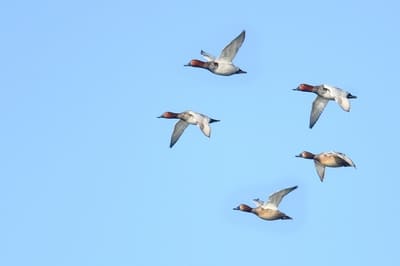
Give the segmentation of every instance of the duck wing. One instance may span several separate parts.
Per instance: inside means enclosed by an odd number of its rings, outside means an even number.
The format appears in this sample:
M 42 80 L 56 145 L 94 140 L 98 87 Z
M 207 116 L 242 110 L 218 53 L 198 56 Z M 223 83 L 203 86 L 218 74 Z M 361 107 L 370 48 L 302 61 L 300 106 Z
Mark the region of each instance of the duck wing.
M 345 97 L 341 96 L 337 96 L 336 98 L 335 96 L 335 100 L 343 110 L 349 112 L 350 110 L 350 103 L 349 99 L 348 99 Z
M 210 137 L 211 131 L 211 129 L 209 125 L 210 118 L 207 116 L 203 114 L 195 112 L 192 112 L 193 120 L 197 122 L 194 122 L 197 124 L 205 136 Z
M 208 62 L 213 61 L 215 61 L 216 57 L 215 59 L 215 56 L 212 55 L 202 50 L 201 49 L 201 54 Z
M 336 156 L 342 160 L 348 165 L 345 166 L 350 166 L 356 168 L 356 166 L 354 162 L 346 155 L 344 153 L 338 152 L 334 152 Z
M 170 143 L 170 147 L 171 149 L 178 140 L 183 133 L 186 128 L 188 127 L 189 123 L 188 123 L 183 120 L 179 120 L 175 125 L 174 130 L 172 134 Z
M 218 59 L 222 61 L 228 62 L 232 62 L 238 51 L 244 41 L 245 37 L 245 31 L 243 30 L 240 34 L 225 47 L 222 51 Z
M 211 127 L 210 127 L 208 122 L 204 121 L 198 124 L 201 130 L 205 136 L 210 137 L 211 131 Z
M 318 162 L 319 161 L 314 160 L 315 167 L 318 175 L 321 181 L 322 182 L 323 182 L 325 170 L 325 166 Z
M 317 96 L 315 100 L 313 101 L 312 108 L 310 116 L 309 128 L 312 128 L 315 124 L 319 118 L 329 101 L 329 100 L 320 96 Z
M 256 207 L 262 207 L 264 205 L 264 201 L 263 201 L 258 198 L 257 199 L 253 199 L 254 204 L 255 202 Z
M 277 210 L 280 203 L 283 197 L 287 195 L 289 193 L 297 188 L 297 186 L 293 186 L 276 192 L 269 196 L 268 200 L 263 206 L 263 208 L 268 209 L 273 209 Z

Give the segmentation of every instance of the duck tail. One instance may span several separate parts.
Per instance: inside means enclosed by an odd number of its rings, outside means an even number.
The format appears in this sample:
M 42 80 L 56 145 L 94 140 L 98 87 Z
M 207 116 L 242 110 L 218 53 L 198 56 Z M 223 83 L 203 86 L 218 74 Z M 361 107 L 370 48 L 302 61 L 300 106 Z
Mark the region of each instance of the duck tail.
M 211 118 L 210 119 L 209 123 L 220 122 L 220 120 L 215 119 Z
M 240 68 L 234 73 L 237 74 L 246 74 L 247 72 L 240 69 Z
M 288 220 L 286 219 L 292 220 L 293 218 L 285 214 L 282 214 L 284 215 L 280 218 L 283 220 Z
M 353 96 L 350 92 L 347 96 L 348 99 L 354 99 L 358 97 L 354 95 Z

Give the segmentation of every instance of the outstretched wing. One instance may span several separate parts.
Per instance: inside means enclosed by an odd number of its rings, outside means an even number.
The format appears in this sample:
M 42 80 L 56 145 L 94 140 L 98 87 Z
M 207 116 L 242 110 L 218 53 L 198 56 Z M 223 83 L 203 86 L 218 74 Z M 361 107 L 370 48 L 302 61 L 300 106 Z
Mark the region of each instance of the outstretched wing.
M 245 31 L 243 30 L 240 34 L 223 49 L 218 59 L 222 61 L 231 62 L 232 62 L 238 51 L 244 41 L 245 37 Z
M 318 175 L 321 181 L 322 182 L 323 182 L 325 171 L 325 166 L 318 162 L 319 161 L 314 160 L 315 167 Z
M 215 61 L 216 57 L 215 59 L 215 56 L 212 55 L 202 50 L 201 49 L 201 54 L 208 62 L 213 61 Z
M 268 201 L 264 204 L 263 208 L 273 209 L 277 209 L 283 197 L 287 195 L 289 193 L 297 188 L 297 186 L 295 186 L 293 187 L 287 188 L 274 193 L 273 194 L 269 196 Z
M 356 168 L 356 166 L 354 162 L 346 155 L 344 153 L 338 152 L 334 152 L 336 155 L 337 156 L 347 164 L 346 166 L 350 166 Z
M 183 120 L 179 120 L 175 125 L 174 130 L 172 134 L 170 143 L 170 147 L 171 149 L 178 140 L 183 133 L 185 129 L 186 129 L 189 124 Z
M 310 119 L 309 128 L 312 128 L 315 124 L 319 118 L 329 101 L 329 100 L 319 96 L 318 95 L 314 101 L 313 100 L 312 108 L 310 116 Z
M 192 112 L 192 114 L 196 123 L 199 127 L 205 136 L 210 137 L 211 131 L 211 129 L 209 123 L 210 118 L 207 116 L 203 114 L 195 112 Z
M 205 136 L 210 137 L 211 132 L 211 128 L 208 122 L 204 121 L 198 124 L 201 130 Z
M 350 110 L 350 103 L 349 99 L 348 99 L 345 97 L 335 97 L 335 100 L 343 110 L 349 112 Z
M 253 199 L 254 204 L 255 202 L 256 207 L 262 207 L 264 205 L 264 201 L 261 200 L 257 198 L 258 199 Z

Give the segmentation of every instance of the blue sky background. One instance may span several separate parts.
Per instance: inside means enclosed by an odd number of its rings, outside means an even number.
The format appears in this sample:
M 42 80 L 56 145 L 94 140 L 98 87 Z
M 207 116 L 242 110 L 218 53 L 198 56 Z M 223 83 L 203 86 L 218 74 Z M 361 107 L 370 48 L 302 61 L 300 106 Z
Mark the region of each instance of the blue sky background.
M 9 1 L 0 3 L 0 210 L 0 265 L 255 265 L 398 265 L 399 213 L 398 149 L 400 132 L 398 123 L 400 22 L 398 1 L 251 1 L 236 3 L 225 1 Z M 201 48 L 215 55 L 245 28 L 246 39 L 234 62 L 249 74 L 226 77 L 213 75 L 206 70 L 182 67 L 192 58 L 200 58 Z M 331 101 L 312 130 L 308 129 L 309 113 L 315 95 L 292 91 L 300 83 L 336 85 L 359 97 L 352 102 L 351 113 L 344 112 Z M 267 222 L 249 214 L 233 211 L 233 207 L 257 197 L 264 199 L 273 192 L 294 185 L 300 186 L 283 200 L 279 208 L 295 220 Z M 212 125 L 212 135 L 209 140 L 195 127 L 190 126 L 172 150 L 168 146 L 175 121 L 155 118 L 165 111 L 183 111 L 189 109 L 203 113 L 222 121 Z M 295 158 L 303 149 L 315 152 L 334 150 L 346 153 L 357 164 L 357 168 L 327 168 L 324 184 L 320 182 L 311 161 Z

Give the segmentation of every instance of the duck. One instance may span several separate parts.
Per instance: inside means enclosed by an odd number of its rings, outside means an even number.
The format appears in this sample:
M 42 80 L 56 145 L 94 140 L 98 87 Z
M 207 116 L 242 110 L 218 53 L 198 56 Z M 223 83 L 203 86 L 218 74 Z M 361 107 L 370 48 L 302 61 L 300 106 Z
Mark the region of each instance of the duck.
M 332 100 L 336 101 L 339 105 L 344 111 L 349 112 L 350 110 L 350 103 L 349 99 L 354 99 L 358 97 L 354 95 L 337 87 L 332 86 L 324 84 L 315 86 L 307 84 L 300 84 L 297 88 L 293 89 L 297 91 L 310 92 L 317 94 L 317 96 L 313 102 L 310 117 L 309 126 L 310 130 L 315 124 L 319 118 L 329 101 Z
M 264 202 L 258 198 L 253 200 L 253 201 L 257 207 L 253 208 L 245 204 L 241 204 L 232 210 L 238 210 L 240 211 L 252 213 L 264 220 L 272 221 L 273 220 L 283 220 L 292 219 L 292 218 L 279 210 L 278 207 L 283 197 L 295 189 L 299 186 L 294 186 L 287 188 L 283 189 L 270 195 L 267 202 Z
M 181 136 L 186 128 L 187 128 L 189 124 L 196 125 L 198 126 L 205 136 L 210 137 L 211 133 L 211 129 L 209 124 L 221 121 L 216 119 L 211 118 L 203 114 L 189 110 L 180 113 L 170 112 L 169 111 L 165 112 L 157 118 L 176 119 L 180 119 L 175 125 L 171 138 L 170 143 L 170 148 L 172 148 Z
M 305 150 L 298 155 L 295 156 L 298 157 L 306 159 L 310 159 L 314 160 L 314 162 L 316 170 L 321 182 L 323 182 L 325 173 L 325 167 L 352 167 L 356 168 L 356 166 L 352 160 L 347 156 L 344 153 L 332 151 L 319 153 L 320 154 L 314 154 Z
M 189 63 L 183 66 L 188 66 L 202 68 L 206 69 L 213 73 L 218 75 L 229 76 L 235 74 L 244 74 L 248 72 L 242 70 L 238 67 L 233 64 L 232 62 L 242 44 L 243 44 L 245 37 L 245 29 L 240 34 L 225 47 L 218 58 L 202 50 L 201 51 L 201 55 L 208 61 L 203 61 L 196 59 L 192 59 Z

